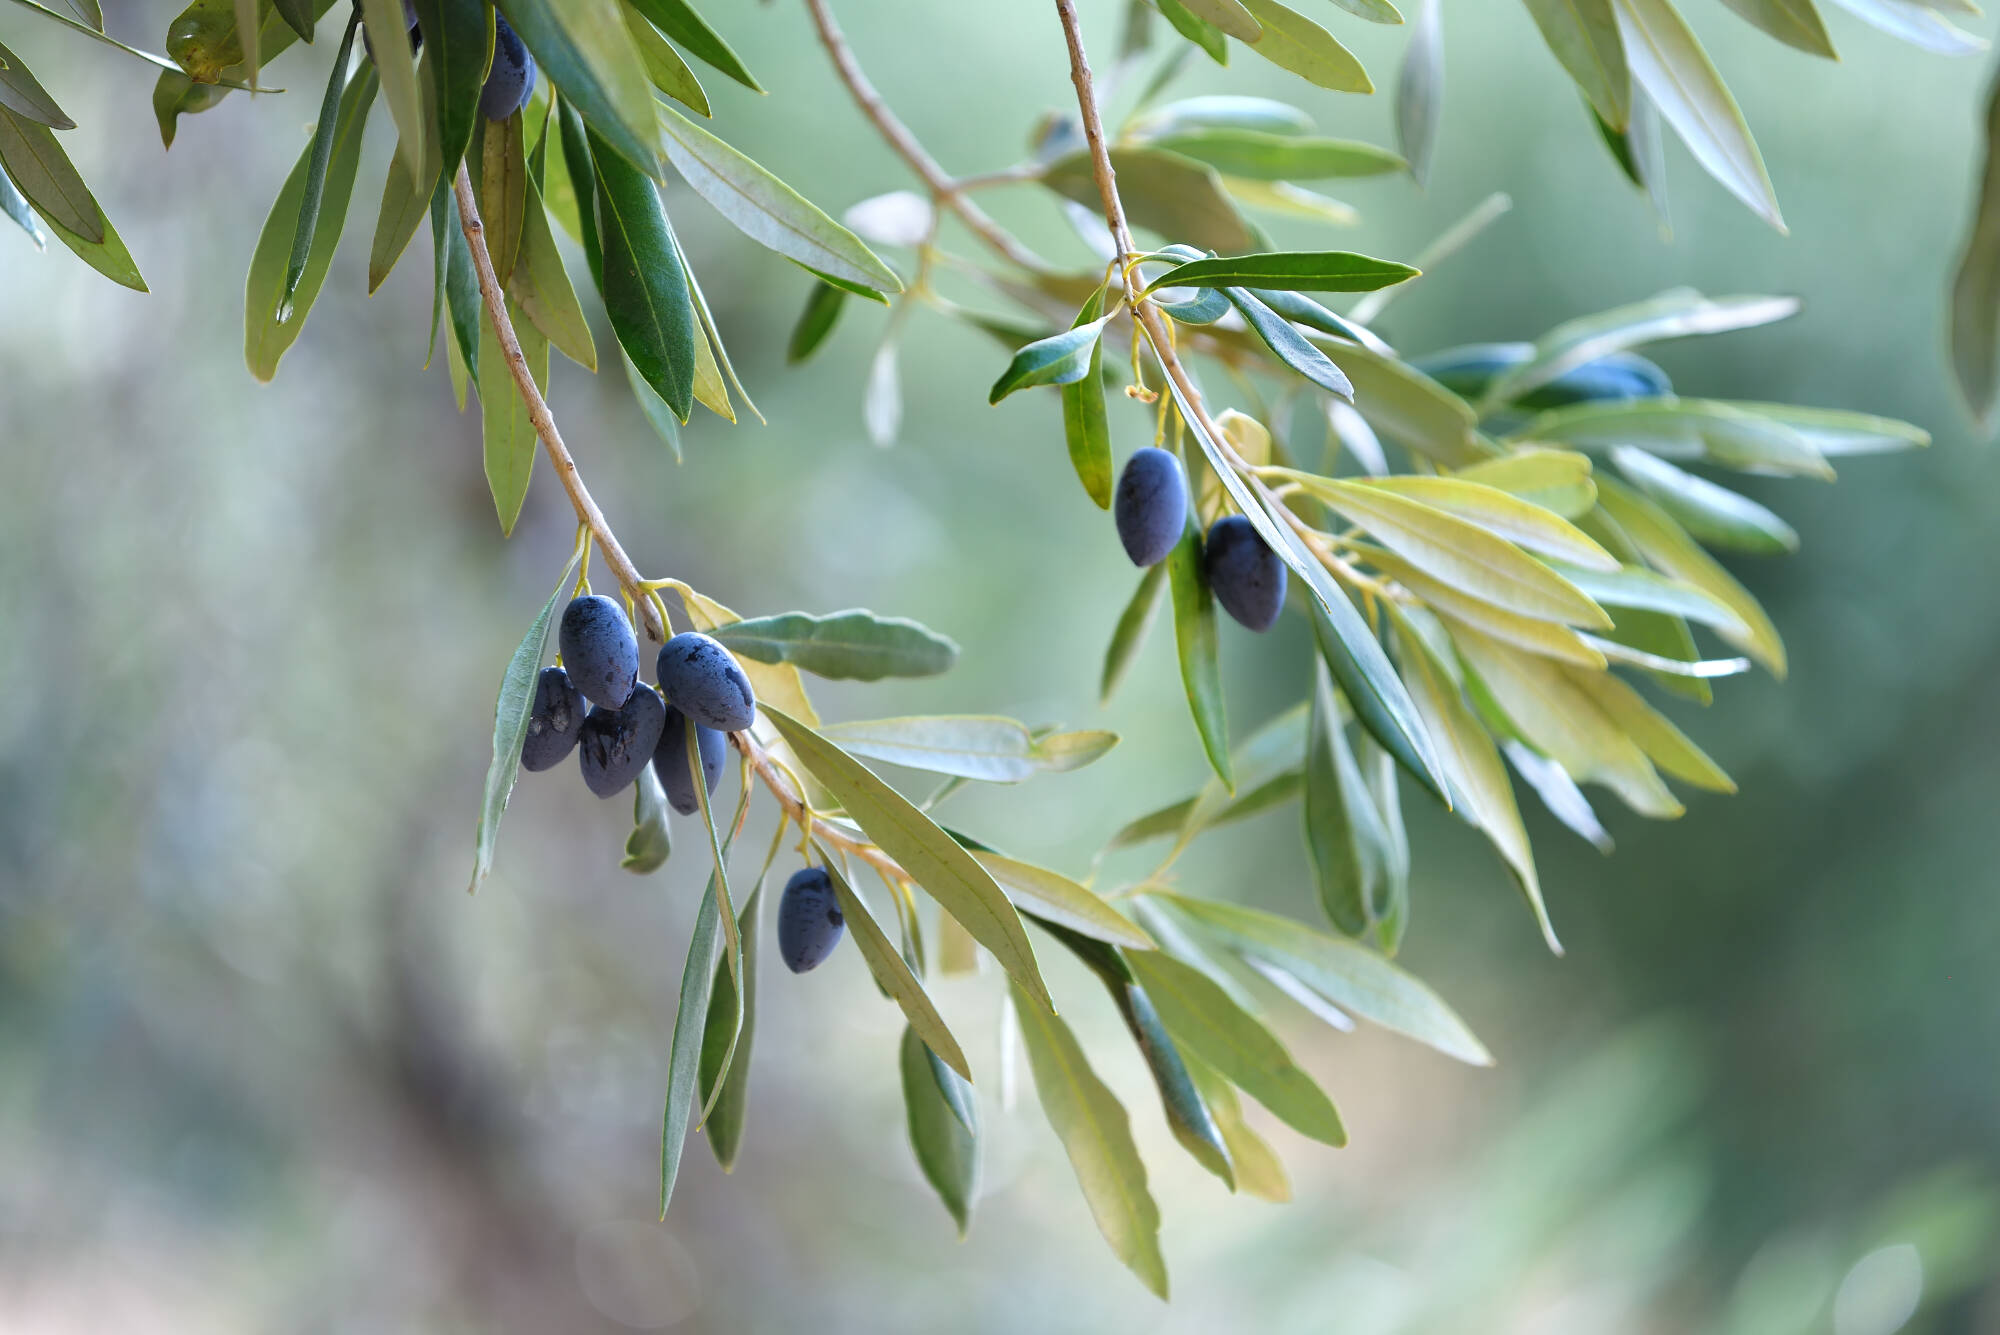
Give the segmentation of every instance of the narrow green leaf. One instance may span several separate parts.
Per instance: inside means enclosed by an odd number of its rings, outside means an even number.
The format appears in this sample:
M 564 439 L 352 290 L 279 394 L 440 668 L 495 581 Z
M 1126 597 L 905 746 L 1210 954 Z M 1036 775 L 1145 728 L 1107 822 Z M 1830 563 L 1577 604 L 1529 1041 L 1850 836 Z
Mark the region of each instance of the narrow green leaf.
M 1138 651 L 1155 616 L 1167 575 L 1168 563 L 1163 562 L 1146 569 L 1133 596 L 1121 614 L 1108 647 L 1100 681 L 1100 705 L 1108 704 Z
M 359 0 L 359 13 L 369 35 L 372 61 L 380 78 L 382 94 L 398 132 L 397 152 L 413 176 L 423 179 L 430 169 L 425 157 L 426 131 L 416 60 L 410 44 L 406 17 L 400 0 Z M 344 70 L 344 63 L 337 62 L 337 68 Z
M 1112 491 L 1112 469 L 1111 446 L 1102 375 L 1102 339 L 1093 340 L 1085 373 L 1081 378 L 1060 388 L 1067 450 L 1074 469 L 1087 494 L 1102 509 L 1110 508 Z M 1102 309 L 1102 288 L 1080 309 L 1072 328 L 1095 321 Z
M 593 127 L 589 133 L 596 188 L 594 211 L 599 221 L 602 275 L 600 287 L 615 335 L 636 370 L 684 423 L 692 409 L 697 330 L 686 274 L 677 258 L 671 228 L 653 183 L 601 139 Z
M 89 244 L 102 244 L 108 227 L 103 212 L 49 127 L 0 103 L 0 160 L 20 191 L 46 221 Z
M 315 25 L 318 14 L 312 0 L 272 0 L 272 8 L 300 40 L 309 43 L 313 42 Z
M 873 681 L 888 677 L 918 677 L 936 675 L 949 669 L 957 660 L 960 648 L 951 640 L 907 618 L 883 617 L 862 608 L 818 616 L 799 611 L 735 622 L 719 629 L 715 636 L 735 652 L 764 663 L 788 663 L 825 678 Z
M 437 93 L 430 71 L 436 57 L 428 47 L 419 61 L 425 129 L 427 176 L 413 175 L 404 156 L 396 154 L 388 165 L 376 228 L 371 245 L 368 275 L 368 291 L 374 293 L 392 270 L 425 217 L 438 181 L 434 171 L 441 160 L 438 144 Z
M 1210 1111 L 1220 1131 L 1231 1160 L 1239 1188 L 1251 1196 L 1277 1204 L 1291 1200 L 1291 1187 L 1282 1163 L 1275 1151 L 1246 1121 L 1234 1087 L 1212 1067 L 1186 1051 L 1182 1055 L 1191 1079 Z
M 357 170 L 366 114 L 377 90 L 373 68 L 365 69 L 350 80 L 338 110 L 331 153 L 307 262 L 288 300 L 285 291 L 289 257 L 305 199 L 312 146 L 300 158 L 272 206 L 252 258 L 246 290 L 246 363 L 258 380 L 270 381 L 281 358 L 296 339 L 326 277 L 343 226 Z
M 306 159 L 306 173 L 278 308 L 278 319 L 284 319 L 310 259 L 319 220 L 327 174 L 340 118 L 341 99 L 348 83 L 351 53 L 356 30 L 362 19 L 362 11 L 358 6 L 346 27 L 327 84 Z
M 1747 471 L 1832 478 L 1833 470 L 1808 436 L 1779 418 L 1728 402 L 1668 397 L 1619 403 L 1581 403 L 1544 413 L 1522 428 L 1517 436 L 1571 445 L 1584 450 L 1605 450 L 1622 445 L 1634 445 L 1671 460 L 1701 462 Z
M 1181 99 L 1149 111 L 1130 126 L 1129 132 L 1136 137 L 1151 139 L 1190 130 L 1213 129 L 1247 130 L 1282 135 L 1310 135 L 1316 127 L 1311 116 L 1297 107 L 1267 98 L 1240 95 L 1212 94 Z
M 733 80 L 756 92 L 764 91 L 727 43 L 684 0 L 633 0 L 635 6 L 668 37 Z
M 718 914 L 724 940 L 724 958 L 730 973 L 740 979 L 742 959 L 742 941 L 729 884 L 727 868 L 728 844 L 719 833 L 707 784 L 696 782 L 693 786 L 703 824 L 708 834 L 716 874 L 711 887 L 717 900 Z M 692 726 L 683 729 L 689 775 L 700 775 L 704 768 L 699 749 L 698 730 Z M 726 825 L 733 833 L 741 824 L 740 817 Z M 747 788 L 742 801 L 747 804 L 750 795 Z
M 650 177 L 660 177 L 659 158 L 652 145 L 658 133 L 650 82 L 626 27 L 618 0 L 498 0 L 500 9 L 536 59 L 541 71 L 588 122 L 593 136 L 620 157 L 626 167 Z
M 1414 179 L 1421 186 L 1425 184 L 1442 116 L 1444 89 L 1444 53 L 1439 0 L 1418 0 L 1417 14 L 1399 72 L 1396 94 L 1396 120 L 1398 145 Z
M 1171 1035 L 1301 1134 L 1338 1148 L 1348 1141 L 1337 1111 L 1317 1084 L 1296 1064 L 1281 1042 L 1201 971 L 1159 951 L 1135 950 L 1126 953 L 1129 965 L 1164 1020 Z
M 622 7 L 628 30 L 636 46 L 654 88 L 663 94 L 680 102 L 703 117 L 711 116 L 712 107 L 697 77 L 685 61 L 630 0 L 626 0 Z
M 597 356 L 590 326 L 567 273 L 548 220 L 544 197 L 531 176 L 527 183 L 527 198 L 519 254 L 514 268 L 511 293 L 531 321 L 557 350 L 593 373 L 597 368 Z
M 1182 0 L 1188 10 L 1199 18 L 1227 35 L 1245 42 L 1255 42 L 1262 36 L 1262 27 L 1239 0 Z
M 1165 562 L 1169 570 L 1177 649 L 1184 689 L 1195 725 L 1211 767 L 1224 785 L 1233 787 L 1223 689 L 1219 670 L 1217 625 L 1213 598 L 1202 571 L 1202 536 L 1191 524 Z
M 969 1126 L 961 1121 L 940 1085 L 944 1082 L 957 1082 L 964 1107 L 971 1107 L 970 1087 L 939 1061 L 912 1028 L 906 1028 L 898 1051 L 909 1138 L 920 1168 L 954 1220 L 961 1240 L 967 1233 L 971 1209 L 978 1195 L 979 1161 L 977 1118 Z
M 1338 7 L 1364 20 L 1380 24 L 1399 25 L 1404 22 L 1402 14 L 1389 0 L 1332 0 Z
M 1798 534 L 1772 511 L 1748 498 L 1689 473 L 1645 451 L 1623 446 L 1612 449 L 1612 459 L 1626 478 L 1676 520 L 1696 539 L 1711 546 L 1766 555 L 1786 554 L 1798 549 Z
M 713 996 L 704 1030 L 698 1084 L 713 1107 L 703 1124 L 713 1153 L 725 1173 L 732 1170 L 742 1143 L 748 1104 L 748 1089 L 757 1007 L 759 942 L 761 934 L 763 896 L 761 879 L 742 909 L 743 937 L 741 1005 L 733 1000 L 736 990 L 724 960 L 716 963 L 712 985 Z M 721 1072 L 720 1088 L 715 1082 Z
M 425 65 L 435 101 L 440 165 L 437 175 L 448 184 L 466 153 L 479 117 L 479 96 L 491 62 L 495 27 L 492 8 L 478 0 L 414 0 L 424 38 Z
M 1831 60 L 1837 60 L 1838 56 L 1819 14 L 1812 0 L 1723 0 L 1724 4 L 1754 26 L 1780 41 L 1802 51 Z
M 1363 939 L 1376 923 L 1376 906 L 1385 900 L 1389 866 L 1388 836 L 1353 752 L 1328 674 L 1322 662 L 1316 664 L 1311 723 L 1304 775 L 1302 810 L 1305 842 L 1320 900 L 1332 924 L 1345 935 Z
M 443 257 L 445 271 L 438 279 L 450 321 L 453 346 L 466 366 L 473 385 L 479 383 L 478 353 L 481 336 L 479 330 L 485 316 L 468 243 L 463 232 L 451 183 L 441 181 L 433 197 L 432 210 L 434 250 Z M 465 404 L 461 393 L 460 408 Z
M 1104 327 L 1111 317 L 1101 316 L 1052 336 L 1027 345 L 1016 352 L 1007 367 L 989 390 L 989 404 L 996 404 L 1016 390 L 1045 385 L 1070 385 L 1089 376 Z
M 847 294 L 843 289 L 823 282 L 816 282 L 810 291 L 805 305 L 793 330 L 787 346 L 787 362 L 794 364 L 802 363 L 814 353 L 831 333 L 844 307 Z
M 1262 181 L 1298 181 L 1374 176 L 1403 170 L 1407 164 L 1398 154 L 1361 141 L 1305 136 L 1248 129 L 1204 128 L 1180 130 L 1148 139 L 1149 144 L 1209 164 L 1228 177 Z
M 819 733 L 765 701 L 759 705 L 805 766 L 834 796 L 855 822 L 949 913 L 959 921 L 1033 997 L 1048 1005 L 1047 993 L 1020 920 L 993 878 L 970 854 L 898 792 Z
M 528 204 L 528 180 L 523 113 L 517 111 L 503 121 L 487 121 L 478 136 L 482 159 L 477 180 L 488 255 L 502 288 L 508 287 L 519 252 Z
M 1201 826 L 1203 830 L 1218 828 L 1277 807 L 1299 795 L 1302 789 L 1302 773 L 1295 767 L 1255 785 L 1246 780 L 1240 785 L 1245 791 L 1208 812 Z M 1110 850 L 1132 846 L 1158 838 L 1180 834 L 1189 827 L 1191 816 L 1195 814 L 1200 799 L 1191 797 L 1138 817 L 1116 832 L 1106 847 Z
M 1339 1007 L 1425 1043 L 1454 1058 L 1475 1065 L 1490 1065 L 1491 1055 L 1452 1010 L 1429 987 L 1362 945 L 1312 930 L 1283 917 L 1233 904 L 1149 891 L 1149 897 L 1170 904 L 1237 953 L 1282 968 Z
M 1158 1241 L 1160 1219 L 1124 1108 L 1088 1065 L 1088 1060 L 1068 1025 L 1017 983 L 1012 985 L 1014 1008 L 1042 1107 L 1063 1145 L 1097 1226 L 1116 1255 L 1157 1295 L 1165 1299 L 1169 1282 Z
M 1535 554 L 1599 571 L 1616 571 L 1619 561 L 1586 534 L 1554 512 L 1491 484 L 1471 479 L 1469 474 L 1455 478 L 1415 476 L 1388 477 L 1355 483 L 1402 496 L 1460 518 Z M 1589 461 L 1570 455 L 1584 464 L 1584 476 L 1589 476 Z
M 680 984 L 678 1004 L 669 1055 L 668 1085 L 662 1122 L 660 1218 L 665 1220 L 677 1178 L 687 1134 L 692 1121 L 709 1003 L 718 928 L 720 922 L 718 872 L 713 872 L 699 901 Z
M 504 355 L 491 319 L 480 321 L 479 363 L 493 370 L 480 392 L 485 471 L 503 533 L 510 537 L 525 500 L 539 448 L 539 438 L 511 375 L 497 373 L 505 368 Z M 508 302 L 522 352 L 539 387 L 546 387 L 549 369 L 549 346 L 538 330 L 521 317 L 518 307 Z
M 1865 413 L 1797 405 L 1737 401 L 1730 404 L 1733 409 L 1780 423 L 1805 440 L 1808 446 L 1824 458 L 1891 452 L 1928 446 L 1931 442 L 1930 432 L 1910 423 Z
M 1342 399 L 1352 401 L 1354 388 L 1344 371 L 1321 350 L 1298 333 L 1294 326 L 1243 288 L 1225 287 L 1221 290 L 1258 336 L 1279 360 L 1314 384 Z
M 1489 461 L 1467 467 L 1458 471 L 1458 479 L 1501 490 L 1572 522 L 1591 511 L 1597 501 L 1590 457 L 1576 452 L 1528 446 Z
M 1419 272 L 1408 265 L 1344 251 L 1267 252 L 1231 257 L 1199 259 L 1170 269 L 1152 281 L 1147 291 L 1184 286 L 1265 288 L 1289 291 L 1368 291 L 1412 278 Z
M 665 153 L 690 186 L 750 239 L 817 271 L 886 292 L 901 291 L 900 280 L 861 240 L 754 161 L 667 106 L 657 108 Z
M 919 981 L 837 867 L 821 850 L 822 862 L 836 892 L 845 919 L 866 964 L 882 991 L 897 1003 L 920 1038 L 951 1069 L 969 1082 L 972 1078 L 964 1054 Z
M 1964 55 L 1985 50 L 1990 43 L 1953 25 L 1937 10 L 1944 7 L 1933 0 L 1832 0 L 1839 6 L 1878 29 L 1931 53 L 1945 55 Z M 1959 6 L 1954 12 L 1977 13 Z
M 1331 90 L 1366 94 L 1375 91 L 1366 71 L 1353 54 L 1322 27 L 1274 0 L 1241 0 L 1264 29 L 1263 37 L 1250 44 L 1251 49 L 1271 62 L 1298 75 L 1317 86 Z
M 1015 783 L 1032 777 L 1043 768 L 1038 759 L 1035 739 L 1024 725 L 1012 719 L 994 716 L 941 715 L 905 717 L 825 725 L 821 734 L 850 754 L 921 770 L 988 782 Z
M 580 544 L 560 575 L 554 591 L 514 651 L 503 674 L 496 706 L 492 760 L 487 774 L 475 844 L 475 864 L 468 891 L 475 891 L 491 870 L 499 827 L 516 779 L 550 624 L 559 602 L 563 602 L 582 552 Z
M 1576 686 L 1590 696 L 1600 709 L 1659 767 L 1678 779 L 1709 791 L 1734 793 L 1737 787 L 1725 772 L 1665 717 L 1652 708 L 1626 683 L 1609 673 L 1572 672 L 1568 674 Z
M 1569 74 L 1603 122 L 1615 131 L 1623 132 L 1629 123 L 1631 78 L 1628 72 L 1624 44 L 1612 0 L 1524 0 L 1551 51 Z
M 1227 35 L 1219 28 L 1198 16 L 1179 0 L 1153 0 L 1162 15 L 1186 40 L 1205 52 L 1217 64 L 1227 65 L 1228 49 Z
M 1089 938 L 1112 945 L 1149 950 L 1154 944 L 1147 934 L 1086 887 L 1051 870 L 1004 856 L 991 850 L 975 849 L 974 854 L 1018 908 Z
M 1602 606 L 1656 612 L 1689 619 L 1741 635 L 1748 631 L 1738 614 L 1722 601 L 1692 585 L 1637 566 L 1621 566 L 1617 571 L 1607 572 L 1553 563 L 1553 568 Z M 1622 625 L 1626 617 L 1618 616 L 1613 619 Z
M 22 118 L 56 130 L 75 129 L 75 122 L 66 115 L 21 59 L 4 45 L 0 45 L 0 106 Z
M 1786 231 L 1764 162 L 1738 105 L 1688 25 L 1669 0 L 1612 0 L 1634 83 L 1645 92 L 1706 171 L 1782 234 Z

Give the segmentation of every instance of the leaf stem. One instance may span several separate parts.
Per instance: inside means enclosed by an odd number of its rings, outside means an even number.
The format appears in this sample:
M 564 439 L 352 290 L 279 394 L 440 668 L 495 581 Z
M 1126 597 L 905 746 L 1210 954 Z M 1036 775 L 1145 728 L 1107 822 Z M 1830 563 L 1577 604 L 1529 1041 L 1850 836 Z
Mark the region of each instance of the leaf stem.
M 646 584 L 588 490 L 528 366 L 506 306 L 503 292 L 484 241 L 484 230 L 466 166 L 460 164 L 453 185 L 461 226 L 469 247 L 483 303 L 494 328 L 508 370 L 520 394 L 529 417 L 580 522 L 587 528 L 608 568 L 613 572 L 627 598 L 635 602 L 647 635 L 663 644 L 670 633 L 654 599 L 645 598 Z
M 1050 266 L 1005 230 L 989 214 L 965 197 L 966 182 L 953 179 L 891 110 L 860 67 L 826 0 L 805 0 L 821 42 L 848 93 L 891 148 L 927 186 L 937 204 L 949 210 L 1003 259 L 1032 273 L 1050 272 Z M 988 183 L 980 178 L 971 178 L 976 185 Z

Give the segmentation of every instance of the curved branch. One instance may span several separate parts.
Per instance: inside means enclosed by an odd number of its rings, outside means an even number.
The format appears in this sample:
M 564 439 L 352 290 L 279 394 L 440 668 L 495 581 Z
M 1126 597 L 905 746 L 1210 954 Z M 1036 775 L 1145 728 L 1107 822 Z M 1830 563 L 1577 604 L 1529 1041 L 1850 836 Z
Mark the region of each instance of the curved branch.
M 892 149 L 928 187 L 936 203 L 949 210 L 1003 259 L 1030 272 L 1049 272 L 1049 265 L 1028 249 L 962 193 L 966 184 L 951 177 L 889 108 L 864 73 L 825 0 L 805 0 L 816 29 L 840 79 L 861 110 Z

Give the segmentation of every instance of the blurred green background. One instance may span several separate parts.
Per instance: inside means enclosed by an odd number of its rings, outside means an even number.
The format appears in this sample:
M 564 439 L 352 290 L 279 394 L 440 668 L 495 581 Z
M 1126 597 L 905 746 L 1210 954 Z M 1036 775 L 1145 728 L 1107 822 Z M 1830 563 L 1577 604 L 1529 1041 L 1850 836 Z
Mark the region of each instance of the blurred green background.
M 654 1223 L 658 1117 L 677 981 L 706 858 L 688 826 L 665 873 L 637 880 L 617 868 L 629 811 L 553 774 L 517 789 L 492 882 L 463 894 L 498 672 L 567 554 L 573 521 L 544 468 L 515 539 L 501 541 L 480 469 L 477 414 L 454 414 L 442 366 L 422 371 L 430 260 L 420 240 L 378 297 L 364 297 L 365 237 L 392 136 L 377 115 L 345 247 L 305 335 L 269 389 L 242 368 L 240 291 L 256 231 L 310 124 L 331 42 L 280 60 L 281 98 L 232 97 L 160 151 L 144 66 L 4 8 L 0 30 L 83 125 L 64 137 L 153 285 L 138 297 L 6 228 L 0 244 L 0 1327 L 11 1332 L 826 1331 L 1721 1332 L 2000 1331 L 2000 821 L 1998 464 L 1965 422 L 1943 370 L 1941 298 L 1968 207 L 1987 61 L 1931 57 L 1829 11 L 1840 66 L 1782 49 L 1705 0 L 1686 5 L 1760 135 L 1793 235 L 1774 235 L 1671 149 L 1672 238 L 1620 176 L 1518 5 L 1446 0 L 1447 120 L 1428 192 L 1392 178 L 1353 187 L 1360 228 L 1273 227 L 1283 241 L 1406 257 L 1495 189 L 1517 208 L 1391 310 L 1385 330 L 1405 351 L 1512 338 L 1674 285 L 1802 295 L 1790 324 L 1658 351 L 1683 392 L 1864 408 L 1932 429 L 1926 454 L 1846 461 L 1839 484 L 1750 480 L 1805 536 L 1800 556 L 1737 565 L 1788 638 L 1793 679 L 1739 678 L 1679 719 L 1743 786 L 1658 826 L 1598 803 L 1619 844 L 1609 860 L 1529 810 L 1565 958 L 1552 958 L 1483 842 L 1406 791 L 1417 864 L 1407 962 L 1471 1020 L 1500 1062 L 1475 1071 L 1377 1031 L 1340 1036 L 1292 1012 L 1283 1033 L 1343 1108 L 1354 1143 L 1334 1152 L 1262 1122 L 1291 1167 L 1293 1205 L 1230 1198 L 1178 1150 L 1102 991 L 1045 950 L 1058 999 L 1131 1112 L 1162 1208 L 1176 1299 L 1161 1307 L 1105 1251 L 1030 1090 L 1003 1106 L 994 975 L 937 985 L 980 1078 L 988 1137 L 984 1200 L 962 1245 L 910 1161 L 894 1061 L 900 1025 L 850 950 L 805 979 L 766 970 L 746 1149 L 731 1178 L 691 1145 L 669 1223 Z M 960 824 L 1077 875 L 1110 829 L 1195 787 L 1203 768 L 1161 628 L 1114 707 L 1095 707 L 1097 662 L 1133 573 L 1067 468 L 1053 395 L 983 405 L 998 346 L 924 311 L 905 330 L 901 443 L 878 450 L 860 429 L 860 388 L 884 314 L 852 306 L 828 351 L 802 371 L 782 366 L 783 339 L 808 284 L 675 187 L 668 204 L 769 427 L 697 420 L 678 467 L 640 421 L 622 380 L 558 364 L 551 399 L 589 480 L 638 561 L 750 613 L 863 605 L 924 620 L 966 648 L 947 678 L 817 692 L 829 718 L 955 710 L 1118 729 L 1125 743 L 1093 770 L 953 799 Z M 1069 104 L 1060 33 L 1047 6 L 848 2 L 841 13 L 865 66 L 952 171 L 1016 162 L 1034 116 Z M 832 211 L 908 182 L 832 80 L 798 5 L 710 7 L 773 94 L 711 81 L 718 129 Z M 1184 867 L 1189 888 L 1315 917 L 1292 809 L 1213 837 Z M 1232 725 L 1239 737 L 1303 690 L 1308 646 L 1294 623 L 1263 639 L 1224 630 Z M 1227 71 L 1192 63 L 1175 91 L 1246 90 L 1300 101 L 1328 131 L 1390 143 L 1390 98 L 1323 95 L 1247 56 Z M 1051 201 L 1024 187 L 990 203 L 1043 253 L 1086 259 Z M 1402 34 L 1319 13 L 1389 87 Z M 107 3 L 112 32 L 156 49 L 176 4 Z M 1099 64 L 1109 64 L 1120 5 L 1085 7 Z

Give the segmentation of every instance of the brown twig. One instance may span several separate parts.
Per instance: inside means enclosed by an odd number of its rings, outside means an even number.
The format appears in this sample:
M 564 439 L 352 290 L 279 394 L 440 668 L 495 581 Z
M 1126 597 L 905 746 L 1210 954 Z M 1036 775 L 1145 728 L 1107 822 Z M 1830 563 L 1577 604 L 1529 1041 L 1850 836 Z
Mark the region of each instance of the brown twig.
M 812 838 L 850 853 L 876 869 L 894 882 L 908 882 L 913 879 L 894 859 L 876 845 L 852 835 L 815 815 L 802 796 L 794 790 L 791 780 L 779 768 L 767 751 L 748 730 L 730 734 L 730 739 L 771 793 L 788 819 L 806 829 Z
M 483 303 L 497 336 L 504 360 L 526 408 L 530 420 L 581 523 L 587 527 L 602 558 L 637 611 L 647 635 L 663 643 L 670 633 L 644 586 L 645 582 L 587 489 L 528 366 L 506 307 L 504 294 L 483 238 L 484 229 L 466 167 L 461 163 L 454 181 L 454 191 L 462 229 L 469 247 Z
M 1032 272 L 1048 272 L 1050 266 L 1005 230 L 993 218 L 964 196 L 964 184 L 951 177 L 889 108 L 860 67 L 826 0 L 805 0 L 814 25 L 842 83 L 885 141 L 925 183 L 937 204 L 951 211 L 976 235 L 1006 261 Z

